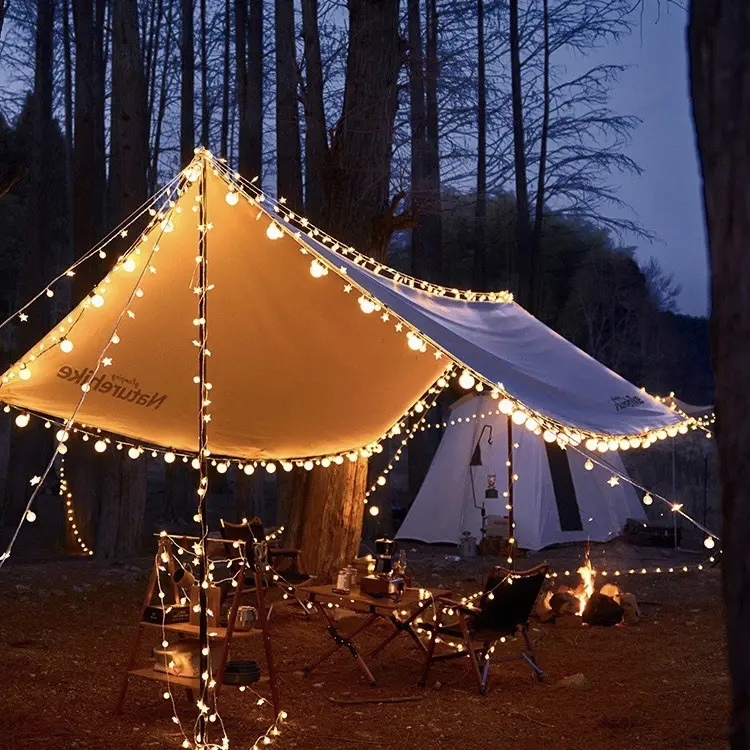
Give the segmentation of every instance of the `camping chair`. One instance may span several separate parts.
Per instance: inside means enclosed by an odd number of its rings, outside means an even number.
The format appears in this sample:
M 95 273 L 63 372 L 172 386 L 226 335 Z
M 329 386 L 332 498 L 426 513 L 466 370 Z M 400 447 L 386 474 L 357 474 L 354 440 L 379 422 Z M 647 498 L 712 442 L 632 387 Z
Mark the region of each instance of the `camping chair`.
M 440 600 L 437 604 L 435 625 L 422 624 L 421 628 L 432 632 L 419 685 L 424 688 L 432 662 L 464 657 L 469 657 L 482 696 L 487 694 L 487 679 L 491 659 L 496 641 L 521 634 L 526 648 L 520 654 L 511 654 L 499 657 L 495 661 L 523 660 L 532 668 L 538 681 L 543 679 L 544 674 L 537 662 L 534 647 L 529 635 L 528 620 L 545 580 L 549 567 L 546 563 L 524 571 L 513 571 L 500 567 L 493 569 L 478 605 L 472 606 L 445 599 Z M 463 648 L 454 652 L 436 656 L 434 652 L 438 639 L 458 640 Z M 450 624 L 442 623 L 446 611 L 452 609 L 457 616 L 457 622 Z
M 225 541 L 241 541 L 249 543 L 268 540 L 266 531 L 260 519 L 256 517 L 246 522 L 236 524 L 220 519 L 222 537 Z M 309 580 L 311 576 L 299 570 L 299 564 L 300 550 L 274 546 L 270 543 L 267 550 L 269 564 L 274 568 L 276 560 L 291 560 L 291 569 L 279 572 L 282 577 L 292 586 L 299 585 Z M 227 555 L 231 555 L 230 545 L 227 545 Z

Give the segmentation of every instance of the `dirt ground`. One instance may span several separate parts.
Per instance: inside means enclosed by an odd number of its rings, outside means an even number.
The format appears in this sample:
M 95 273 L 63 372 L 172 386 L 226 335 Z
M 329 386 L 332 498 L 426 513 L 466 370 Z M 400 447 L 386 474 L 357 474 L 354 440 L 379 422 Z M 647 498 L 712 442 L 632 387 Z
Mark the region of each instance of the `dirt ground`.
M 544 685 L 536 684 L 528 667 L 519 662 L 492 667 L 489 697 L 479 697 L 464 660 L 434 666 L 427 689 L 416 688 L 421 657 L 406 635 L 399 638 L 370 663 L 380 687 L 366 686 L 350 656 L 343 651 L 306 678 L 298 671 L 331 643 L 319 617 L 307 619 L 298 606 L 275 607 L 272 619 L 273 646 L 279 669 L 283 705 L 290 716 L 274 746 L 281 748 L 435 748 L 595 750 L 716 750 L 724 745 L 729 686 L 725 662 L 718 570 L 703 572 L 630 577 L 625 586 L 639 597 L 645 616 L 636 627 L 602 629 L 534 624 L 534 637 L 543 636 L 538 659 L 549 676 Z M 182 737 L 176 730 L 160 683 L 132 678 L 123 716 L 113 711 L 145 587 L 147 560 L 118 570 L 87 560 L 8 565 L 0 575 L 0 703 L 3 715 L 0 750 L 130 750 L 180 747 Z M 270 709 L 257 707 L 252 695 L 229 688 L 222 693 L 220 708 L 233 747 L 247 750 L 272 721 Z M 467 594 L 479 589 L 479 563 L 449 562 L 442 553 L 415 551 L 409 557 L 417 582 L 426 587 L 442 585 Z M 328 698 L 419 696 L 416 702 L 375 705 L 333 705 Z M 233 658 L 263 659 L 259 639 L 235 640 Z M 555 688 L 558 679 L 578 673 L 586 675 L 588 689 Z M 189 724 L 194 713 L 182 692 L 176 691 L 181 715 Z M 360 640 L 367 651 L 387 632 L 375 628 Z

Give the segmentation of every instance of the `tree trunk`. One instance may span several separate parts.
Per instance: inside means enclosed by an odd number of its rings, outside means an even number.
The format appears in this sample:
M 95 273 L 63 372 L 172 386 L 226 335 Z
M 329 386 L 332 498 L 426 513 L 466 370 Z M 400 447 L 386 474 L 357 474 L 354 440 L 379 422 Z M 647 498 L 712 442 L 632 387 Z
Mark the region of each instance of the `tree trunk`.
M 155 117 L 154 133 L 151 151 L 151 159 L 149 168 L 148 187 L 148 195 L 153 194 L 156 189 L 158 178 L 158 168 L 161 149 L 161 142 L 163 122 L 166 109 L 168 89 L 168 77 L 170 64 L 172 40 L 172 33 L 171 29 L 172 23 L 174 0 L 168 0 L 166 20 L 167 33 L 165 35 L 164 52 L 158 105 Z
M 337 238 L 379 259 L 384 259 L 392 230 L 392 217 L 388 211 L 389 180 L 399 64 L 399 0 L 349 0 L 349 39 L 343 112 L 335 133 L 325 174 L 329 211 L 322 226 Z M 325 468 L 317 467 L 310 472 L 295 472 L 287 540 L 302 549 L 304 569 L 322 580 L 330 579 L 336 570 L 356 556 L 361 538 L 364 494 L 367 480 L 367 461 L 361 459 Z
M 732 750 L 750 749 L 750 553 L 747 542 L 750 531 L 750 466 L 745 458 L 750 452 L 750 433 L 746 421 L 750 375 L 750 353 L 745 343 L 750 339 L 750 306 L 747 299 L 750 286 L 750 266 L 747 261 L 747 250 L 750 239 L 750 151 L 747 144 L 750 125 L 750 60 L 747 54 L 747 41 L 750 36 L 750 13 L 745 0 L 692 0 L 689 32 L 693 110 L 702 169 L 710 253 L 712 305 L 711 318 L 712 360 L 716 386 L 717 437 L 719 448 L 723 506 L 722 565 L 729 669 L 732 681 L 732 720 L 729 737 Z
M 201 61 L 201 145 L 210 149 L 210 116 L 208 96 L 208 63 L 207 40 L 207 0 L 200 0 L 200 39 Z
M 275 5 L 276 81 L 276 130 L 277 152 L 277 195 L 286 199 L 287 205 L 295 212 L 300 213 L 303 207 L 302 190 L 302 174 L 298 101 L 297 90 L 298 73 L 295 54 L 295 25 L 293 0 L 276 0 Z
M 532 249 L 532 272 L 533 286 L 531 290 L 532 300 L 532 307 L 538 315 L 541 308 L 542 295 L 540 268 L 546 183 L 546 174 L 550 116 L 550 48 L 548 0 L 543 0 L 543 43 L 544 47 L 543 70 L 543 109 L 542 124 L 540 136 L 540 148 L 533 232 L 531 245 Z
M 263 64 L 263 0 L 249 0 L 250 8 L 248 16 L 248 0 L 235 0 L 235 39 L 238 112 L 239 116 L 238 155 L 239 171 L 246 179 L 262 178 L 262 133 L 263 95 L 262 86 Z
M 192 0 L 180 0 L 181 16 L 181 103 L 180 126 L 180 164 L 183 168 L 193 159 L 195 146 L 194 141 L 195 134 L 194 113 L 194 46 L 193 7 Z
M 64 97 L 64 112 L 66 159 L 66 183 L 68 195 L 68 220 L 72 220 L 73 210 L 73 79 L 72 54 L 72 41 L 70 29 L 70 13 L 69 0 L 62 0 L 61 8 L 63 32 L 64 78 L 65 82 Z M 72 249 L 72 232 L 70 232 L 70 240 Z
M 47 178 L 47 167 L 53 160 L 52 155 L 54 128 L 52 107 L 53 63 L 54 0 L 37 0 L 34 85 L 32 108 L 32 152 L 30 160 L 30 175 L 26 251 L 22 260 L 20 296 L 26 300 L 41 289 L 52 274 L 56 265 L 47 233 L 52 218 L 52 185 Z M 47 461 L 51 452 L 50 433 L 34 419 L 23 431 L 13 427 L 10 433 L 9 466 L 14 469 L 8 472 L 2 518 L 13 524 L 18 522 L 27 501 L 30 477 L 41 472 L 42 465 Z M 51 306 L 45 296 L 36 303 L 33 316 L 19 331 L 17 346 L 19 356 L 43 337 L 53 324 Z
M 117 224 L 135 210 L 147 198 L 148 146 L 146 102 L 147 90 L 140 44 L 137 0 L 112 0 L 112 73 L 109 213 L 112 224 Z M 102 559 L 113 559 L 135 555 L 140 547 L 146 500 L 146 459 L 131 460 L 125 450 L 113 452 L 109 455 L 98 508 L 95 554 Z
M 106 168 L 104 147 L 103 32 L 104 7 L 102 1 L 95 7 L 94 0 L 73 0 L 73 12 L 75 43 L 75 70 L 73 180 L 73 232 L 75 253 L 79 256 L 89 250 L 104 234 L 104 199 L 106 195 Z M 66 473 L 74 496 L 76 523 L 84 539 L 91 547 L 98 499 L 97 487 L 100 462 L 96 462 L 89 443 L 70 441 Z M 78 269 L 73 280 L 73 304 L 77 304 L 104 276 L 108 270 L 106 261 L 94 256 Z M 66 549 L 71 552 L 80 552 L 75 539 L 69 532 L 66 536 Z
M 230 63 L 231 12 L 231 7 L 230 0 L 225 0 L 224 11 L 225 24 L 224 33 L 222 96 L 221 132 L 220 141 L 220 153 L 222 157 L 227 158 L 228 154 L 229 114 Z
M 521 75 L 520 48 L 518 18 L 518 0 L 509 0 L 510 25 L 509 30 L 511 69 L 511 86 L 516 197 L 516 241 L 515 256 L 509 265 L 511 278 L 515 275 L 516 298 L 518 302 L 532 312 L 531 290 L 533 286 L 532 271 L 532 261 L 530 243 L 530 224 L 527 183 L 523 112 L 523 97 Z
M 420 0 L 408 0 L 407 5 L 408 28 L 410 112 L 411 156 L 411 208 L 416 224 L 411 233 L 411 271 L 416 278 L 434 279 L 433 269 L 429 267 L 430 251 L 424 246 L 423 225 L 424 178 L 426 153 L 426 124 L 424 72 L 424 61 L 422 50 Z
M 438 91 L 439 64 L 438 55 L 438 17 L 436 0 L 426 0 L 426 75 L 425 82 L 426 104 L 426 135 L 424 181 L 424 197 L 421 208 L 421 222 L 422 244 L 430 254 L 431 280 L 438 282 L 443 281 L 442 256 L 442 209 L 440 175 Z
M 472 287 L 476 290 L 482 290 L 486 288 L 487 279 L 486 244 L 487 170 L 486 159 L 486 88 L 485 65 L 484 20 L 484 0 L 477 0 L 477 180 L 475 210 L 475 236 L 474 263 Z
M 328 144 L 324 103 L 323 75 L 318 24 L 318 0 L 302 0 L 302 15 L 305 69 L 305 87 L 303 96 L 305 112 L 305 215 L 315 224 L 322 223 L 324 212 L 324 171 L 328 156 Z

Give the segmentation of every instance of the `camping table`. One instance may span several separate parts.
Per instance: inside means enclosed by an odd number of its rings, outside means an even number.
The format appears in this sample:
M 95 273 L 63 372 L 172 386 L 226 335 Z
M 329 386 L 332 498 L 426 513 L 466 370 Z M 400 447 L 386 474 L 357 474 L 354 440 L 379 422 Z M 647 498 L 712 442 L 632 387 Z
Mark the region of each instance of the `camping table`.
M 407 632 L 422 651 L 426 651 L 426 647 L 417 634 L 413 626 L 414 621 L 421 615 L 434 600 L 450 595 L 450 591 L 441 589 L 426 592 L 426 598 L 420 598 L 420 588 L 406 588 L 398 601 L 387 598 L 374 598 L 361 593 L 359 586 L 354 586 L 348 594 L 335 593 L 330 585 L 297 587 L 297 591 L 300 596 L 306 598 L 322 615 L 327 623 L 327 630 L 335 644 L 313 663 L 305 667 L 303 671 L 307 674 L 331 657 L 343 646 L 348 649 L 367 681 L 374 686 L 376 682 L 371 672 L 352 640 L 381 619 L 389 623 L 393 628 L 392 632 L 371 651 L 370 657 L 374 656 L 402 633 Z M 353 632 L 346 636 L 341 634 L 333 617 L 333 610 L 337 607 L 368 616 L 364 620 Z

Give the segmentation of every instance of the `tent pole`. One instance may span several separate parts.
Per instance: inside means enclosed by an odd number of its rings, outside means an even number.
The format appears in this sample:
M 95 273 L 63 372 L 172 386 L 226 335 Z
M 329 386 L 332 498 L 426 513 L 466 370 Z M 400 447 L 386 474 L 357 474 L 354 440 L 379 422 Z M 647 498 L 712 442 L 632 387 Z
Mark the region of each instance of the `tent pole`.
M 200 582 L 199 599 L 200 610 L 199 617 L 199 664 L 200 668 L 199 681 L 199 708 L 200 714 L 197 721 L 196 742 L 198 747 L 208 746 L 208 740 L 206 736 L 208 725 L 206 720 L 209 664 L 210 657 L 207 618 L 208 561 L 207 557 L 208 527 L 206 513 L 206 502 L 208 487 L 207 460 L 207 436 L 206 405 L 207 399 L 206 380 L 207 358 L 206 354 L 207 338 L 207 245 L 205 226 L 207 221 L 206 190 L 206 170 L 207 166 L 205 155 L 201 153 L 200 201 L 199 206 L 199 305 L 198 324 L 200 345 L 199 350 L 199 367 L 198 454 L 199 468 L 198 509 L 200 528 L 199 581 Z
M 513 459 L 513 424 L 509 414 L 507 420 L 507 445 L 508 493 L 507 502 L 509 513 L 509 538 L 508 561 L 511 569 L 514 569 L 515 563 L 515 533 L 514 510 L 514 483 L 513 478 L 514 474 Z M 509 543 L 512 538 L 513 543 Z

